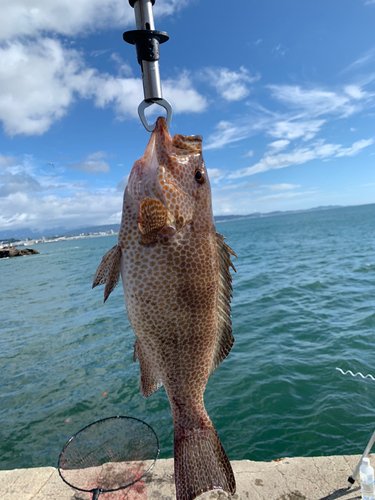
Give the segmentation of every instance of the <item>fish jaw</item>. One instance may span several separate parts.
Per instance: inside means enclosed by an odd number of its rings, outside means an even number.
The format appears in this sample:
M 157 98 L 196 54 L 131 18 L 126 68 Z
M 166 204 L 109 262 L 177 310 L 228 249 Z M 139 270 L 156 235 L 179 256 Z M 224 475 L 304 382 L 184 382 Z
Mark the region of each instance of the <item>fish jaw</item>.
M 160 169 L 158 162 L 156 147 L 156 137 L 153 132 L 150 139 L 144 154 L 134 165 L 130 174 L 125 192 L 135 205 L 139 206 L 144 198 L 154 198 L 159 200 L 165 204 L 165 201 L 162 190 L 158 181 Z
M 140 243 L 147 244 L 156 242 L 165 243 L 178 232 L 193 220 L 195 212 L 203 210 L 212 210 L 210 185 L 202 156 L 202 136 L 184 136 L 177 134 L 172 138 L 169 133 L 165 118 L 159 117 L 144 154 L 134 165 L 130 175 L 125 193 L 124 203 L 132 204 L 139 215 Z M 205 182 L 198 182 L 195 177 L 197 171 Z M 143 227 L 149 227 L 151 232 L 146 234 Z M 162 221 L 166 223 L 158 226 Z

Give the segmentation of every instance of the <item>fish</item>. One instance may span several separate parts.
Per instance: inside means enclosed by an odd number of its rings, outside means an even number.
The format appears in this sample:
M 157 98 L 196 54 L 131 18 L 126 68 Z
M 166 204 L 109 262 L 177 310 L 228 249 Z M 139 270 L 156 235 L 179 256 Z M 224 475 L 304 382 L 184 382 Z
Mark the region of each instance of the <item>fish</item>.
M 231 319 L 232 278 L 230 268 L 235 269 L 230 257 L 237 255 L 226 243 L 224 237 L 216 232 L 213 215 L 210 183 L 202 155 L 202 137 L 198 135 L 170 135 L 165 118 L 159 116 L 143 156 L 135 162 L 128 179 L 123 200 L 122 217 L 117 244 L 105 254 L 95 274 L 93 287 L 104 284 L 104 303 L 121 278 L 124 291 L 126 309 L 135 337 L 133 361 L 139 360 L 141 393 L 146 399 L 163 386 L 169 399 L 174 427 L 174 460 L 176 495 L 177 500 L 192 500 L 204 492 L 219 489 L 234 495 L 236 487 L 233 471 L 217 432 L 206 411 L 203 398 L 208 378 L 229 354 L 234 342 Z

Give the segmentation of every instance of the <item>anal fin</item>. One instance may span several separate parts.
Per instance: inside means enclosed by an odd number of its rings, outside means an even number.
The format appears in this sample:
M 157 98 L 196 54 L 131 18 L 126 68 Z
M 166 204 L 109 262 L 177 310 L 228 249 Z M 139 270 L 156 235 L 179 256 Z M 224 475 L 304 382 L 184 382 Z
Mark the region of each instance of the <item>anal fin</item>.
M 134 342 L 134 350 L 133 361 L 139 360 L 141 375 L 141 392 L 143 397 L 148 398 L 152 394 L 162 387 L 163 384 L 160 378 L 155 373 L 147 357 L 143 351 L 140 343 L 138 339 Z
M 119 281 L 121 266 L 121 259 L 122 253 L 121 248 L 117 245 L 116 245 L 106 253 L 103 257 L 101 262 L 96 271 L 93 282 L 92 288 L 102 284 L 106 284 L 104 292 L 104 302 L 106 301 L 110 294 L 116 286 Z

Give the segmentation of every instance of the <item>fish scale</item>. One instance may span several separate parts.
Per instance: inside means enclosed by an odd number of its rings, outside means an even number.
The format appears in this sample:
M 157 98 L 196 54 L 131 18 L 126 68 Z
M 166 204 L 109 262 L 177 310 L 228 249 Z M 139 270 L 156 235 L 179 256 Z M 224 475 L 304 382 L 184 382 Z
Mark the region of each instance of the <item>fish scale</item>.
M 144 397 L 148 397 L 164 385 L 171 407 L 174 430 L 175 483 L 177 500 L 191 500 L 205 491 L 221 488 L 232 495 L 235 491 L 235 481 L 232 469 L 216 431 L 205 409 L 203 397 L 209 376 L 229 354 L 234 341 L 232 333 L 230 314 L 231 283 L 230 266 L 234 268 L 229 257 L 236 255 L 224 241 L 224 237 L 216 233 L 213 217 L 210 184 L 202 156 L 202 136 L 170 136 L 165 119 L 159 117 L 143 157 L 134 164 L 125 193 L 118 244 L 104 256 L 95 276 L 93 286 L 106 283 L 105 300 L 116 285 L 121 274 L 128 316 L 136 337 L 134 348 L 134 360 L 139 359 L 141 374 L 141 392 Z

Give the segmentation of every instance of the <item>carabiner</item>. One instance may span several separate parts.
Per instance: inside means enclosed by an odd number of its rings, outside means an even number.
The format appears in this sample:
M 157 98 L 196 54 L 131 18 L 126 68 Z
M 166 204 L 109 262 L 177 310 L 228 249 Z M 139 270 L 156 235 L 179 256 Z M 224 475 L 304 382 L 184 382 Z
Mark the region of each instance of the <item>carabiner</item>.
M 145 109 L 153 104 L 157 104 L 165 109 L 167 113 L 166 120 L 168 128 L 170 127 L 172 116 L 172 108 L 170 104 L 167 100 L 163 99 L 153 99 L 155 100 L 142 101 L 138 108 L 138 113 L 142 123 L 147 131 L 151 132 L 155 129 L 156 123 L 149 125 L 145 116 Z

